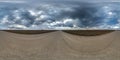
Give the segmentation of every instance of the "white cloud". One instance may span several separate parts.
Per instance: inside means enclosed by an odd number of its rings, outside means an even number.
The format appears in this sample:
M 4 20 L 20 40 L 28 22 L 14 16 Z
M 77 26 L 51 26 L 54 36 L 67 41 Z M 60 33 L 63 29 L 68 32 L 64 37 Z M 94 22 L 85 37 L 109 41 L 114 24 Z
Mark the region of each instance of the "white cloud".
M 120 2 L 120 0 L 0 0 L 0 2 L 26 2 L 24 1 L 29 2 L 30 1 L 35 2 L 48 1 L 76 1 L 89 2 Z
M 108 6 L 107 5 L 107 8 L 106 8 L 102 9 L 102 8 L 106 6 L 103 5 L 100 6 L 102 7 L 97 6 L 99 7 L 91 8 L 89 9 L 85 7 L 86 8 L 82 8 L 79 4 L 74 6 L 71 6 L 72 4 L 69 6 L 67 4 L 63 5 L 61 3 L 61 6 L 49 4 L 45 5 L 47 4 L 39 4 L 39 7 L 38 7 L 26 8 L 26 9 L 19 7 L 14 8 L 10 9 L 12 8 L 9 9 L 10 6 L 8 5 L 9 6 L 1 9 L 3 10 L 0 10 L 1 14 L 0 27 L 0 29 L 6 28 L 25 29 L 47 29 L 52 28 L 50 29 L 57 28 L 69 28 L 67 27 L 71 28 L 75 27 L 76 28 L 93 28 L 93 27 L 105 29 L 103 28 L 107 28 L 106 29 L 110 28 L 114 29 L 118 27 L 119 29 L 120 21 L 119 23 L 114 23 L 113 21 L 113 24 L 111 25 L 107 23 L 111 23 L 114 18 L 114 20 L 116 22 L 118 18 L 113 16 L 118 16 L 119 14 L 116 14 L 119 13 L 120 11 L 118 12 L 113 12 L 116 13 L 115 15 L 113 15 L 111 11 L 109 11 L 107 11 L 106 10 L 109 10 L 109 9 L 107 9 L 108 7 L 110 8 L 110 10 L 112 9 L 115 10 L 117 9 L 113 7 Z M 8 2 L 12 3 L 16 2 L 16 3 L 29 2 L 34 0 L 27 0 L 22 1 L 24 0 L 0 0 L 0 2 Z M 85 0 L 83 1 L 85 2 L 111 2 L 109 1 L 113 2 L 113 0 L 105 0 L 107 1 L 99 0 Z M 44 0 L 39 0 L 35 0 L 34 1 L 35 2 L 42 3 L 40 2 Z M 59 1 L 57 0 L 45 0 L 46 1 L 57 1 L 59 4 Z M 65 1 L 68 3 L 70 3 L 66 1 L 70 1 L 72 0 L 63 0 Z M 79 2 L 84 0 L 74 0 L 75 1 L 79 1 Z M 32 4 L 29 4 L 33 6 L 33 5 L 33 1 L 32 3 Z M 111 18 L 106 18 L 109 16 Z M 111 21 L 109 22 L 104 22 L 106 21 Z M 61 0 L 62 3 L 64 1 L 62 0 Z M 2 28 L 1 27 L 2 25 L 4 27 Z M 116 1 L 118 0 L 114 0 L 114 2 Z M 116 4 L 115 7 L 117 7 Z M 92 11 L 96 10 L 95 11 L 95 12 Z M 95 18 L 96 16 L 97 18 L 97 19 Z M 8 10 L 5 9 L 7 8 Z M 84 12 L 85 14 L 82 13 Z M 104 12 L 104 11 L 106 11 L 106 12 Z M 100 17 L 100 21 L 99 19 Z
M 57 2 L 62 1 L 75 1 L 88 2 L 120 2 L 120 0 L 27 0 L 30 1 L 38 1 L 36 2 L 40 1 L 38 2 L 43 1 L 57 1 L 55 2 L 59 1 Z
M 27 1 L 21 0 L 0 0 L 0 2 L 4 2 L 13 3 L 25 3 Z

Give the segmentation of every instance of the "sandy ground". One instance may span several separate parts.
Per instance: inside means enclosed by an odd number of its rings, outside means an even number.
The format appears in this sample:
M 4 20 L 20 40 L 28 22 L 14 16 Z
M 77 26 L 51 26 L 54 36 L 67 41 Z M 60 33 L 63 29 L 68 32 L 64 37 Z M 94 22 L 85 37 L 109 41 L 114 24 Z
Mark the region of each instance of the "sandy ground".
M 119 31 L 115 31 L 107 34 L 95 36 L 83 36 L 71 34 L 60 31 L 49 32 L 40 34 L 33 34 L 29 35 L 21 34 L 12 33 L 10 32 L 0 31 L 0 60 L 120 60 L 120 33 Z

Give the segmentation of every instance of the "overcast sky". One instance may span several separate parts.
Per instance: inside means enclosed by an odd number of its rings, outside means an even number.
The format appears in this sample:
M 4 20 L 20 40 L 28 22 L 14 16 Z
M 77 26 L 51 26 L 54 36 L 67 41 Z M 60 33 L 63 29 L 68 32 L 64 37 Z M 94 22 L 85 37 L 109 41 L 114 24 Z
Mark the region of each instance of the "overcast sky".
M 24 3 L 26 1 L 24 0 L 0 0 L 0 2 L 5 2 L 16 3 Z
M 12 2 L 10 1 L 17 2 L 30 1 L 76 1 L 89 2 L 120 2 L 120 0 L 0 0 L 0 2 Z

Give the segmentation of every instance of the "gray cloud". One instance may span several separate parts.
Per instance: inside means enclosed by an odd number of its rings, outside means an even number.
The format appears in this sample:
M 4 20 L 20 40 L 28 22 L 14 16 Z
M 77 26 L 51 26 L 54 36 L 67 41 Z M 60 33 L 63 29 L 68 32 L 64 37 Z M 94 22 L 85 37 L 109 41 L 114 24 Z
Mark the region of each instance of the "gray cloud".
M 49 1 L 54 2 L 70 2 L 68 1 L 73 2 L 120 2 L 120 0 L 0 0 L 0 2 L 39 2 L 37 3 L 46 2 L 51 2 Z
M 107 4 L 106 3 L 102 4 L 96 4 L 98 5 L 92 4 L 68 4 L 70 5 L 66 4 L 46 4 L 42 3 L 44 4 L 39 4 L 39 6 L 33 6 L 21 7 L 13 6 L 7 5 L 3 7 L 0 7 L 0 29 L 70 29 L 68 28 L 75 29 L 89 28 L 96 29 L 96 28 L 103 29 L 118 29 L 120 25 L 120 9 L 116 9 L 116 8 L 120 8 L 119 6 L 120 4 L 113 3 Z

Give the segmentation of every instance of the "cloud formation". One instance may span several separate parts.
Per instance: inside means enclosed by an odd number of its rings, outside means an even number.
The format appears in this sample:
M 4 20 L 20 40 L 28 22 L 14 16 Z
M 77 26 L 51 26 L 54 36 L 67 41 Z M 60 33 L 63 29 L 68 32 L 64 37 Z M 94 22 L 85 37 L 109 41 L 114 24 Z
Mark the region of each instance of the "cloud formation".
M 120 16 L 117 15 L 120 15 L 120 9 L 116 9 L 116 8 L 120 8 L 119 6 L 120 4 L 116 4 L 112 3 L 114 4 L 101 4 L 93 5 L 95 4 L 86 5 L 74 4 L 76 5 L 71 4 L 73 5 L 61 4 L 62 5 L 51 4 L 40 4 L 39 6 L 33 7 L 23 7 L 25 8 L 14 6 L 8 6 L 0 7 L 0 29 L 25 29 L 34 30 L 38 30 L 45 29 L 43 30 L 52 29 L 98 29 L 120 29 Z

